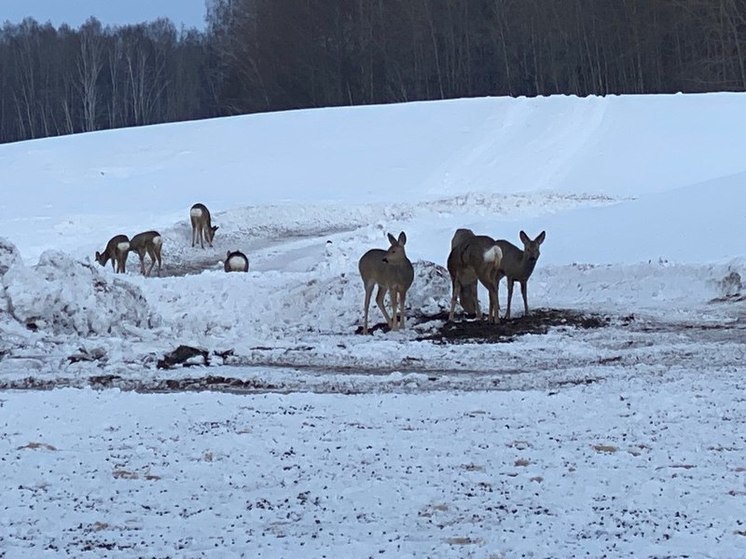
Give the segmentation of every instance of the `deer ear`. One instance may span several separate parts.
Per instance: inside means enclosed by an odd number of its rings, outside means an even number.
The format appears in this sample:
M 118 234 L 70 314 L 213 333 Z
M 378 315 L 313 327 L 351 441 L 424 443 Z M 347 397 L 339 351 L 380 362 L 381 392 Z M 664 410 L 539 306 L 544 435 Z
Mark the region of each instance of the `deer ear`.
M 543 231 L 537 236 L 536 241 L 538 244 L 542 244 L 544 242 L 546 234 L 545 235 L 545 231 Z
M 528 244 L 530 242 L 530 238 L 527 235 L 523 230 L 521 230 L 519 235 L 520 239 L 524 244 Z
M 401 231 L 399 236 L 398 239 L 398 243 L 400 246 L 404 246 L 406 244 L 407 238 L 405 232 Z
M 389 241 L 391 245 L 395 245 L 397 242 L 396 238 L 392 236 L 389 232 L 387 235 Z
M 226 255 L 226 259 L 229 259 L 231 255 L 231 252 L 229 251 L 227 251 Z
M 98 259 L 102 256 L 101 255 L 97 250 L 95 253 L 95 258 Z

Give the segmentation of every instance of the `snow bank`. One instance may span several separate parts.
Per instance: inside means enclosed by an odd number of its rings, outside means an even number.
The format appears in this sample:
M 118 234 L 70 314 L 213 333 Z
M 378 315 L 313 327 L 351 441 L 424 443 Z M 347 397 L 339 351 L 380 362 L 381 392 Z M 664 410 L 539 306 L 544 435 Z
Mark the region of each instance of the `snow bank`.
M 150 328 L 159 324 L 160 320 L 152 311 L 140 289 L 136 286 L 116 278 L 108 278 L 92 265 L 75 260 L 65 253 L 51 250 L 43 253 L 37 266 L 27 267 L 21 263 L 17 252 L 6 252 L 6 242 L 0 250 L 11 257 L 3 257 L 3 263 L 9 259 L 13 262 L 2 275 L 3 297 L 7 310 L 18 321 L 32 329 L 41 329 L 57 334 L 68 334 L 80 336 L 125 335 L 130 328 Z

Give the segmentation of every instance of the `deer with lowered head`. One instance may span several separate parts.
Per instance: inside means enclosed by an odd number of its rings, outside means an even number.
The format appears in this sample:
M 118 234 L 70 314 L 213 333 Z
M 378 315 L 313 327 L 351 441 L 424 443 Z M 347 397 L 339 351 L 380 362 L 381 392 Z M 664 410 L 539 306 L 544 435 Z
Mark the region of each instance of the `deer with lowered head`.
M 129 251 L 137 253 L 140 261 L 141 271 L 144 276 L 150 276 L 157 260 L 159 276 L 161 269 L 161 258 L 162 236 L 156 231 L 148 231 L 137 234 L 130 239 L 129 247 Z M 151 264 L 146 273 L 144 261 L 146 253 L 151 258 Z
M 390 232 L 387 236 L 391 246 L 387 250 L 379 249 L 372 249 L 368 251 L 360 258 L 358 266 L 365 290 L 363 335 L 368 333 L 368 317 L 370 301 L 373 290 L 377 286 L 376 302 L 391 330 L 405 329 L 405 310 L 406 294 L 414 279 L 414 269 L 405 252 L 406 234 L 402 231 L 396 239 Z M 391 317 L 387 312 L 384 303 L 385 294 L 389 291 L 392 309 Z
M 236 250 L 238 251 L 227 251 L 224 263 L 224 268 L 225 272 L 248 272 L 249 268 L 249 261 L 247 256 L 243 252 Z
M 465 279 L 461 283 L 461 288 L 458 294 L 458 301 L 466 314 L 473 315 L 481 318 L 481 313 L 478 300 L 478 281 L 475 275 L 470 282 Z M 470 238 L 475 236 L 472 229 L 460 228 L 456 230 L 451 242 L 451 249 L 452 253 L 449 253 L 449 262 L 458 252 L 453 252 L 456 247 Z M 452 258 L 451 254 L 455 255 Z
M 516 281 L 520 283 L 524 306 L 524 315 L 528 315 L 527 290 L 527 283 L 535 267 L 540 255 L 540 246 L 545 240 L 545 231 L 541 232 L 534 240 L 530 239 L 524 231 L 520 231 L 520 239 L 524 246 L 523 250 L 504 239 L 497 241 L 498 245 L 502 250 L 503 256 L 497 279 L 498 285 L 501 278 L 506 277 L 508 292 L 507 306 L 505 318 L 510 319 L 513 288 Z
M 197 203 L 192 206 L 190 210 L 190 217 L 192 228 L 192 248 L 198 239 L 201 247 L 204 248 L 204 241 L 207 241 L 208 245 L 212 248 L 214 236 L 219 226 L 213 226 L 211 222 L 211 216 L 209 211 L 205 205 L 201 203 Z
M 125 268 L 128 251 L 130 246 L 129 239 L 126 235 L 121 234 L 115 236 L 110 239 L 102 253 L 96 252 L 95 259 L 101 266 L 105 266 L 110 259 L 115 273 L 125 273 Z
M 474 297 L 478 312 L 478 302 L 476 302 L 476 283 L 477 279 L 489 292 L 489 304 L 488 321 L 495 323 L 499 322 L 499 306 L 497 294 L 497 278 L 503 255 L 502 250 L 495 240 L 488 236 L 482 235 L 475 235 L 468 230 L 460 230 L 466 232 L 461 234 L 461 242 L 454 245 L 448 258 L 447 265 L 452 283 L 452 294 L 449 321 L 453 321 L 457 299 L 463 293 L 462 286 L 474 285 Z

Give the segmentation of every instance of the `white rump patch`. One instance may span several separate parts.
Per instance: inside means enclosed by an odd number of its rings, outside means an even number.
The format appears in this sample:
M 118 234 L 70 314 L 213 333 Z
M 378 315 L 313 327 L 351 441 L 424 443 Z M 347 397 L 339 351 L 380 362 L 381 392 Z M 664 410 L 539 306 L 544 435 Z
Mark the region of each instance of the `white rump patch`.
M 484 260 L 487 262 L 496 262 L 502 259 L 502 251 L 499 246 L 496 245 L 484 252 Z
M 243 256 L 233 255 L 228 261 L 228 267 L 233 271 L 242 271 L 247 268 L 248 264 L 247 260 Z
M 121 242 L 116 245 L 117 250 L 121 252 L 127 251 L 130 247 L 130 243 L 128 242 Z
M 162 239 L 160 235 L 153 237 L 152 241 L 155 246 L 161 246 L 162 244 Z
M 194 218 L 201 218 L 203 214 L 203 211 L 199 208 L 192 208 L 190 211 L 190 216 Z

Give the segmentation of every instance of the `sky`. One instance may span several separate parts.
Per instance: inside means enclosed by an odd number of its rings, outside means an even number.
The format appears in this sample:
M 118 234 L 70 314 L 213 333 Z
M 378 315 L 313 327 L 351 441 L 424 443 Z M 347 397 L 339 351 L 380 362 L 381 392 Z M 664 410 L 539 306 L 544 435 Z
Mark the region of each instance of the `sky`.
M 0 21 L 16 23 L 27 17 L 32 17 L 42 23 L 50 22 L 56 26 L 66 23 L 76 28 L 93 15 L 105 25 L 121 25 L 151 21 L 160 17 L 168 17 L 178 28 L 182 24 L 187 27 L 204 28 L 205 0 L 0 0 Z

